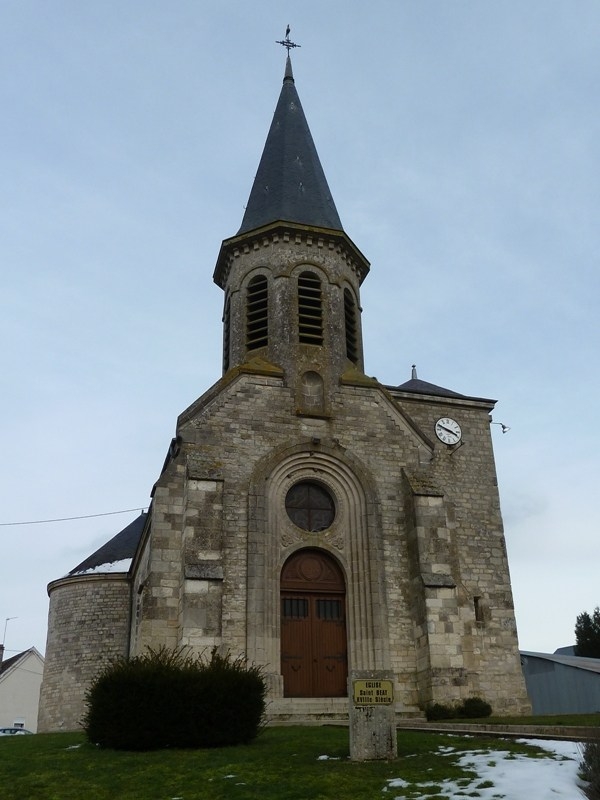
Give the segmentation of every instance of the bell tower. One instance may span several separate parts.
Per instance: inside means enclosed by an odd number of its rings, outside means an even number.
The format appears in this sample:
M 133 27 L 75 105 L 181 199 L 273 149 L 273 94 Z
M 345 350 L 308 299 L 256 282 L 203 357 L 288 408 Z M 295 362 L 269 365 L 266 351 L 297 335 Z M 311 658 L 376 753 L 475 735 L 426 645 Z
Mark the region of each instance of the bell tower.
M 369 263 L 344 231 L 320 162 L 297 92 L 288 53 L 282 88 L 240 229 L 235 236 L 223 241 L 213 279 L 224 291 L 223 373 L 247 364 L 264 362 L 283 371 L 285 384 L 293 391 L 300 412 L 328 416 L 332 397 L 344 373 L 364 371 L 359 288 L 369 269 Z

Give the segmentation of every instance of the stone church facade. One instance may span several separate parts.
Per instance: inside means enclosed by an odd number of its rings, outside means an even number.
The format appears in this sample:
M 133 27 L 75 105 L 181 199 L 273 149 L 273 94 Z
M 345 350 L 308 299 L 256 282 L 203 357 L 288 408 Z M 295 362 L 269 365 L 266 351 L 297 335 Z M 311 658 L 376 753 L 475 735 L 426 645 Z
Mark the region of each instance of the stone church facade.
M 108 659 L 164 645 L 202 651 L 216 647 L 265 666 L 272 719 L 344 718 L 349 670 L 393 673 L 397 715 L 420 716 L 426 704 L 479 695 L 490 701 L 496 713 L 519 714 L 529 709 L 519 658 L 514 612 L 490 431 L 492 400 L 462 395 L 419 379 L 416 374 L 400 386 L 386 386 L 364 374 L 360 290 L 370 265 L 342 227 L 300 103 L 288 57 L 283 85 L 240 230 L 222 243 L 213 279 L 224 291 L 222 378 L 178 417 L 176 432 L 147 511 L 64 578 L 51 582 L 46 664 L 41 696 L 39 730 L 74 729 L 80 724 L 87 684 Z

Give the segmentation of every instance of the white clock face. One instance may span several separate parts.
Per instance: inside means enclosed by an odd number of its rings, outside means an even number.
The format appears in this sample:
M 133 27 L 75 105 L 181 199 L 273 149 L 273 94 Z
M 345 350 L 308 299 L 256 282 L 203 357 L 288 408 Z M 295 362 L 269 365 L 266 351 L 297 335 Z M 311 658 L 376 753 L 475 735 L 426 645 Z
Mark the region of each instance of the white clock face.
M 438 420 L 435 425 L 435 432 L 438 438 L 447 445 L 452 445 L 456 444 L 461 440 L 462 432 L 459 424 L 451 418 L 446 417 Z

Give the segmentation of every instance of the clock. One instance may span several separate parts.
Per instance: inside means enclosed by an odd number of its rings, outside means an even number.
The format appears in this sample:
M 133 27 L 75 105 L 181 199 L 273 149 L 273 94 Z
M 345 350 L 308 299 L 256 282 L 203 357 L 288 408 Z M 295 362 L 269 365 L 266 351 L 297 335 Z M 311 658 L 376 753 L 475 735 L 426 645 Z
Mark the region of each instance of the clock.
M 435 432 L 438 438 L 444 443 L 448 445 L 455 445 L 461 440 L 462 432 L 459 424 L 455 420 L 445 417 L 438 420 L 435 424 Z

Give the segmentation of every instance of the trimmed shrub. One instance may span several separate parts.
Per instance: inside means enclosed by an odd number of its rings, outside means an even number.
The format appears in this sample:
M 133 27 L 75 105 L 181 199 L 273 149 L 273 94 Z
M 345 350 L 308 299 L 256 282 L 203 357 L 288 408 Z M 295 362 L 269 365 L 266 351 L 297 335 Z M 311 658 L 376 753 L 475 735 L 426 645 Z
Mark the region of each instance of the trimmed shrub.
M 456 710 L 456 715 L 460 718 L 469 719 L 489 717 L 492 712 L 492 707 L 488 702 L 479 697 L 471 697 L 463 700 L 458 706 Z
M 492 711 L 491 705 L 480 697 L 471 697 L 465 699 L 459 703 L 451 704 L 433 703 L 428 705 L 425 709 L 425 713 L 427 721 L 436 721 L 454 719 L 470 719 L 487 717 L 491 715 Z
M 257 736 L 264 715 L 266 687 L 261 668 L 248 664 L 244 658 L 233 659 L 230 655 L 222 656 L 213 649 L 209 657 L 187 655 L 184 650 L 160 648 L 129 659 L 119 659 L 111 663 L 93 682 L 86 695 L 87 711 L 83 723 L 88 740 L 102 747 L 124 750 L 150 750 L 171 747 L 217 747 L 249 742 Z
M 452 719 L 455 715 L 455 708 L 451 705 L 439 703 L 431 703 L 425 708 L 426 719 L 429 721 L 435 721 Z

